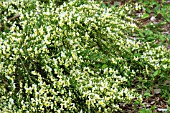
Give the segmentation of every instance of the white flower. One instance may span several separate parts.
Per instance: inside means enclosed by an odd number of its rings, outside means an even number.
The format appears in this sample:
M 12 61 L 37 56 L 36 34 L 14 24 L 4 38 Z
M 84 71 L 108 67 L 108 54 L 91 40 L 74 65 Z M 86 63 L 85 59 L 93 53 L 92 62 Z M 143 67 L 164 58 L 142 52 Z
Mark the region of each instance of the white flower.
M 32 50 L 31 46 L 30 48 L 27 49 L 28 52 L 31 52 Z
M 62 50 L 61 52 L 61 56 L 62 58 L 66 58 L 66 56 L 64 52 Z
M 17 52 L 17 49 L 15 48 L 13 48 L 14 54 L 18 53 Z
M 39 30 L 40 34 L 43 35 L 44 33 L 43 27 L 41 26 Z
M 74 60 L 77 60 L 77 56 L 76 52 L 72 51 L 71 53 Z
M 60 20 L 59 22 L 59 26 L 62 27 L 64 25 L 63 20 Z
M 87 32 L 86 31 L 85 36 L 86 40 L 88 40 L 90 36 L 89 36 Z
M 98 105 L 105 106 L 104 100 L 100 100 L 98 103 L 100 104 Z
M 10 104 L 14 104 L 14 101 L 11 97 L 9 100 Z

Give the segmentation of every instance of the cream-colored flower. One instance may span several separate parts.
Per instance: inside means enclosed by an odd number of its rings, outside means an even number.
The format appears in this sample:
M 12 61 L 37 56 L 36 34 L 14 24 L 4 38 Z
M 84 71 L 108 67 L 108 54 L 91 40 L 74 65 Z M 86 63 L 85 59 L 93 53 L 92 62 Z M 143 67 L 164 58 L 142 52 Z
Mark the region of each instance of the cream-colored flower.
M 100 104 L 98 105 L 105 106 L 104 100 L 100 100 L 98 103 Z

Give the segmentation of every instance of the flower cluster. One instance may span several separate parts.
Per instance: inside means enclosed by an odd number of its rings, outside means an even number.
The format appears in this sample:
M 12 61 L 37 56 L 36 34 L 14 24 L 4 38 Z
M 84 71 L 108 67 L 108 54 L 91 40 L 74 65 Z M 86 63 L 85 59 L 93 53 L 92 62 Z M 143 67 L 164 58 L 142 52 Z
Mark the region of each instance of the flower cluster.
M 0 84 L 4 84 L 0 88 L 0 108 L 1 112 L 55 112 L 59 113 L 66 112 L 113 112 L 121 109 L 118 103 L 128 103 L 135 99 L 142 101 L 142 99 L 140 95 L 136 93 L 134 89 L 128 89 L 126 86 L 128 80 L 132 80 L 136 76 L 141 75 L 148 76 L 153 74 L 155 70 L 164 68 L 163 69 L 166 73 L 169 69 L 169 60 L 170 52 L 162 46 L 155 48 L 150 47 L 150 43 L 144 43 L 130 39 L 129 36 L 139 28 L 134 24 L 132 18 L 126 15 L 119 10 L 117 11 L 110 8 L 105 8 L 100 4 L 93 1 L 82 0 L 74 0 L 57 7 L 53 2 L 46 4 L 38 1 L 2 2 L 4 17 L 1 19 L 4 21 L 3 26 L 8 25 L 9 29 L 0 30 Z M 5 15 L 7 14 L 11 16 L 15 13 L 19 13 L 20 17 L 12 21 L 6 21 L 9 19 Z

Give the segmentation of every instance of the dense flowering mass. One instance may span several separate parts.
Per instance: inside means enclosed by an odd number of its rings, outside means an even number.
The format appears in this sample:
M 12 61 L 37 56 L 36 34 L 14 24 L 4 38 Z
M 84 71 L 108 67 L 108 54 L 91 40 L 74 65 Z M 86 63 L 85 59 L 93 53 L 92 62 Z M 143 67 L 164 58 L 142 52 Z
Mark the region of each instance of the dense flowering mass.
M 170 60 L 167 59 L 170 55 L 168 50 L 161 46 L 153 48 L 149 43 L 144 43 L 128 38 L 137 32 L 137 27 L 132 18 L 123 13 L 128 7 L 124 9 L 109 8 L 105 8 L 100 4 L 93 1 L 82 0 L 74 0 L 57 7 L 55 3 L 45 3 L 37 1 L 24 1 L 16 2 L 12 1 L 0 3 L 2 7 L 1 12 L 4 16 L 0 18 L 5 28 L 0 31 L 0 112 L 55 112 L 59 113 L 68 112 L 113 112 L 122 109 L 118 106 L 122 103 L 130 103 L 133 99 L 142 100 L 140 95 L 135 93 L 135 89 L 128 89 L 126 86 L 128 80 L 133 80 L 137 75 L 145 77 L 152 75 L 157 70 L 161 68 L 163 73 L 168 73 Z M 16 14 L 20 14 L 19 18 L 8 22 L 8 17 L 14 16 Z

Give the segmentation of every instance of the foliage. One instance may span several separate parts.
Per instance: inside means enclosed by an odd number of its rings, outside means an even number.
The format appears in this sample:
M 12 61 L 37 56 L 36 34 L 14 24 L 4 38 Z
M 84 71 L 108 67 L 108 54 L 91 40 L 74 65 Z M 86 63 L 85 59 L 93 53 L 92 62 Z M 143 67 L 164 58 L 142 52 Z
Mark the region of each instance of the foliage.
M 170 15 L 168 11 L 170 10 L 169 5 L 170 4 L 166 3 L 166 0 L 159 1 L 157 0 L 152 0 L 148 1 L 144 0 L 138 0 L 138 3 L 143 5 L 144 15 L 143 13 L 142 18 L 146 18 L 150 16 L 151 13 L 153 13 L 155 17 L 160 15 L 164 17 L 162 18 L 166 19 L 164 20 L 169 23 L 170 21 Z
M 140 31 L 138 35 L 142 41 L 143 42 L 151 42 L 155 45 L 153 46 L 158 46 L 162 45 L 166 46 L 167 49 L 169 49 L 170 45 L 170 35 L 168 30 L 170 14 L 169 11 L 170 10 L 169 3 L 165 0 L 160 1 L 154 0 L 148 1 L 142 0 L 138 0 L 138 4 L 139 4 L 143 7 L 139 10 L 141 10 L 143 14 L 140 18 L 145 21 L 141 23 L 143 24 L 142 25 L 143 29 L 140 29 Z M 169 81 L 169 74 L 162 74 L 158 73 L 161 71 L 157 70 L 154 75 L 156 75 L 156 79 L 154 76 L 155 80 L 153 81 L 156 82 L 162 90 L 162 93 L 161 93 L 163 97 L 168 98 L 170 97 L 169 92 L 169 84 L 165 83 L 168 81 Z M 153 17 L 156 20 L 152 20 Z M 166 58 L 170 59 L 169 57 Z M 166 64 L 169 65 L 169 63 Z
M 152 0 L 148 1 L 142 0 L 138 0 L 138 4 L 139 4 L 143 7 L 140 9 L 142 12 L 142 13 L 139 17 L 144 20 L 148 21 L 148 20 L 151 22 L 144 24 L 142 23 L 145 28 L 146 29 L 141 29 L 141 31 L 140 33 L 144 39 L 143 41 L 152 41 L 159 40 L 161 43 L 162 44 L 164 43 L 165 46 L 165 42 L 170 42 L 170 36 L 162 34 L 163 30 L 163 26 L 168 25 L 170 22 L 170 12 L 169 14 L 170 8 L 168 3 L 166 3 L 166 0 L 159 1 L 157 0 Z
M 152 110 L 150 109 L 145 109 L 147 108 L 143 109 L 141 109 L 140 108 L 139 113 L 152 113 Z
M 43 3 L 38 1 L 4 2 L 1 3 L 2 8 L 0 14 L 5 15 L 0 18 L 3 28 L 0 32 L 0 96 L 0 108 L 1 112 L 23 112 L 27 110 L 30 112 L 92 112 L 113 112 L 121 109 L 118 103 L 129 103 L 134 99 L 141 101 L 142 99 L 140 95 L 136 93 L 134 89 L 129 89 L 127 88 L 140 80 L 145 80 L 154 79 L 156 71 L 159 71 L 158 75 L 163 75 L 167 76 L 169 74 L 170 52 L 163 46 L 152 46 L 155 44 L 148 42 L 144 43 L 130 38 L 130 36 L 135 35 L 140 30 L 133 21 L 133 19 L 124 13 L 127 8 L 123 9 L 113 8 L 104 8 L 102 5 L 92 1 L 83 1 L 76 0 L 65 3 L 57 8 L 56 4 L 52 2 L 48 4 Z M 9 21 L 9 18 L 13 17 L 16 14 L 20 14 L 19 18 Z

